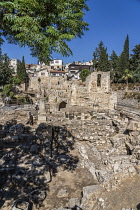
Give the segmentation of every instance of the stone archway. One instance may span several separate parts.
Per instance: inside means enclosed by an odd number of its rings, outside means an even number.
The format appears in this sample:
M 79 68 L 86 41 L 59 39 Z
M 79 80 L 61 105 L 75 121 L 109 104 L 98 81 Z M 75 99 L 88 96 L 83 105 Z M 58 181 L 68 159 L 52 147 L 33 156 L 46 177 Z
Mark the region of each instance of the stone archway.
M 66 108 L 67 103 L 64 101 L 62 101 L 59 105 L 59 111 L 64 108 Z

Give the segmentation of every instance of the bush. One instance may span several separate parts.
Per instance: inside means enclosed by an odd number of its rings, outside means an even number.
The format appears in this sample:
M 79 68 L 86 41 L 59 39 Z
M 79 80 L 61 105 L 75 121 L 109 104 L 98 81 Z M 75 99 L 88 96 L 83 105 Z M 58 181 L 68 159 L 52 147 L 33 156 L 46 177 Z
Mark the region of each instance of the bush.
M 83 69 L 80 73 L 80 77 L 84 83 L 85 79 L 86 81 L 87 75 L 88 77 L 91 73 L 92 72 L 88 69 Z
M 19 97 L 18 98 L 18 103 L 22 104 L 25 103 L 25 97 L 21 97 L 23 96 Z
M 8 84 L 4 86 L 3 91 L 2 93 L 4 97 L 9 96 L 10 96 L 10 92 L 12 91 L 12 85 L 10 84 Z
M 46 96 L 46 101 L 50 100 L 49 99 L 49 96 Z
M 19 78 L 16 76 L 14 77 L 13 78 L 13 84 L 18 85 L 21 83 Z
M 12 91 L 10 91 L 9 96 L 12 100 L 14 97 L 14 92 Z

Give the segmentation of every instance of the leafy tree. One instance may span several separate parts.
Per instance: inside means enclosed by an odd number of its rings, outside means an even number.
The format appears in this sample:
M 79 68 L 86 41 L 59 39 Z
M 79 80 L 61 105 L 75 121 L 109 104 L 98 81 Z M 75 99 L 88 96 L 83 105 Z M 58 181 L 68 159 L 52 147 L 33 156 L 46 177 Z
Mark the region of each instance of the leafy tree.
M 4 54 L 2 54 L 1 45 L 0 47 L 0 85 L 4 86 L 6 84 L 12 83 L 12 79 L 13 71 L 9 66 L 10 62 L 9 56 L 8 58 L 7 54 L 2 55 Z
M 80 77 L 84 83 L 85 79 L 86 81 L 87 75 L 88 77 L 91 73 L 92 72 L 88 69 L 83 69 L 80 73 Z
M 22 60 L 22 61 L 17 64 L 17 78 L 21 81 L 19 82 L 25 83 L 26 81 L 27 76 L 26 71 L 24 57 L 23 55 Z
M 94 56 L 93 60 L 94 64 L 98 71 L 109 71 L 110 69 L 110 67 L 108 59 L 107 48 L 105 47 L 103 42 L 101 40 L 98 46 L 95 50 L 95 52 L 93 52 L 93 56 Z
M 81 37 L 84 33 L 85 30 L 88 30 L 88 25 L 83 19 L 84 14 L 85 16 L 84 10 L 88 10 L 88 6 L 86 4 L 86 0 L 72 0 L 74 1 L 66 0 L 34 0 L 8 0 L 10 1 L 0 0 L 0 19 L 1 23 L 0 30 L 2 34 L 10 43 L 14 43 L 19 44 L 22 46 L 28 45 L 31 50 L 33 56 L 38 56 L 39 60 L 47 63 L 51 58 L 52 51 L 60 53 L 64 56 L 68 56 L 72 54 L 72 52 L 68 46 L 67 42 L 77 37 Z
M 129 79 L 133 77 L 133 73 L 128 69 L 125 69 L 124 73 L 123 74 L 122 79 L 126 81 L 126 90 L 128 90 L 128 85 Z

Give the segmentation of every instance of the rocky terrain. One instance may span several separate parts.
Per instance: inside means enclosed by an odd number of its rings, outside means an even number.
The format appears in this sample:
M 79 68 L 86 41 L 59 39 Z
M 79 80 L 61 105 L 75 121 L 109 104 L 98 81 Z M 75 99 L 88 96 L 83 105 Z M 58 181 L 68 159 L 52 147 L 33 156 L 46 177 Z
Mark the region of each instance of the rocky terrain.
M 31 79 L 29 86 L 29 90 L 34 90 L 38 93 L 32 98 L 33 103 L 37 102 L 39 106 L 39 110 L 35 110 L 34 106 L 25 104 L 22 106 L 1 106 L 0 111 L 0 208 L 4 210 L 68 210 L 135 210 L 140 209 L 140 201 L 139 197 L 140 187 L 140 116 L 139 103 L 137 99 L 125 98 L 123 93 L 113 92 L 110 88 L 110 74 L 106 72 L 93 72 L 84 84 L 79 81 L 67 81 L 66 78 L 48 77 L 41 77 L 40 90 L 38 86 L 38 77 Z M 102 78 L 98 86 L 98 75 Z
M 87 210 L 97 209 L 114 210 L 139 209 L 140 169 L 140 125 L 139 116 L 133 113 L 122 112 L 118 111 L 105 111 L 101 110 L 95 111 L 87 110 L 81 111 L 75 110 L 70 110 L 65 112 L 65 117 L 58 113 L 48 115 L 46 123 L 38 123 L 34 119 L 34 125 L 26 124 L 28 121 L 28 111 L 15 111 L 16 121 L 9 112 L 5 112 L 5 121 L 1 122 L 0 131 L 0 185 L 1 189 L 0 193 L 1 199 L 0 205 L 3 210 L 33 209 L 48 210 L 80 209 Z M 6 123 L 6 115 L 8 120 Z

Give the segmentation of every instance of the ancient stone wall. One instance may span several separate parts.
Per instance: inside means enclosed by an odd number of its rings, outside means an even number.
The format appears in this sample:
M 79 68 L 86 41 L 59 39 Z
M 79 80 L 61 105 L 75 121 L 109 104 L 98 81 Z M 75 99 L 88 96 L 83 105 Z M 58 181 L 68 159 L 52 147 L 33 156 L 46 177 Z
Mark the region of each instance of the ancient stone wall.
M 40 77 L 41 80 L 39 84 L 38 79 L 39 78 L 31 78 L 30 82 L 29 89 L 33 89 L 39 92 L 42 92 L 39 90 L 44 90 L 46 94 L 48 97 L 48 102 L 50 106 L 50 112 L 53 112 L 60 111 L 60 105 L 62 102 L 66 103 L 66 107 L 77 106 L 86 107 L 84 108 L 89 107 L 95 109 L 103 108 L 106 109 L 114 109 L 114 107 L 117 102 L 117 98 L 115 93 L 110 90 L 110 72 L 93 72 L 92 74 L 88 76 L 86 82 L 84 83 L 80 82 L 82 81 L 75 80 L 71 81 L 67 81 L 66 77 L 62 78 L 63 77 Z

